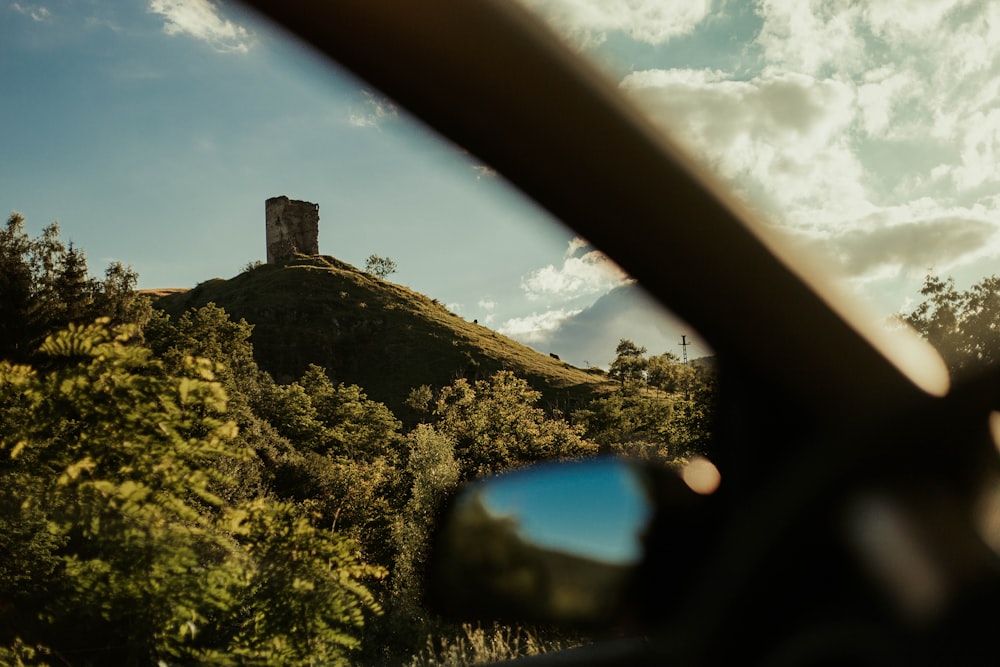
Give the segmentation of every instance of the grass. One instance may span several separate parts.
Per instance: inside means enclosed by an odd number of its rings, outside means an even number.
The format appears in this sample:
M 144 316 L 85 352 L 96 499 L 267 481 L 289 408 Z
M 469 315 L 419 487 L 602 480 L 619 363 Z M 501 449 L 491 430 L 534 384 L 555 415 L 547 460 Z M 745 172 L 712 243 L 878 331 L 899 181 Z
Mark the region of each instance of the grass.
M 154 304 L 174 316 L 189 308 L 213 302 L 227 310 L 234 319 L 243 318 L 255 325 L 252 341 L 259 364 L 282 383 L 298 377 L 310 362 L 327 368 L 335 381 L 361 385 L 372 399 L 384 402 L 398 414 L 410 389 L 425 384 L 439 388 L 461 377 L 480 380 L 500 370 L 511 370 L 542 392 L 545 405 L 567 411 L 615 387 L 599 369 L 580 369 L 536 351 L 479 324 L 466 321 L 434 300 L 400 285 L 385 281 L 329 256 L 300 257 L 284 266 L 260 265 L 229 280 L 212 279 L 184 293 L 167 293 Z
M 452 638 L 443 637 L 435 639 L 429 636 L 425 649 L 408 663 L 406 667 L 467 667 L 498 663 L 521 657 L 536 655 L 569 648 L 568 643 L 561 641 L 545 641 L 530 630 L 497 625 L 487 630 L 479 626 L 463 624 L 462 633 Z

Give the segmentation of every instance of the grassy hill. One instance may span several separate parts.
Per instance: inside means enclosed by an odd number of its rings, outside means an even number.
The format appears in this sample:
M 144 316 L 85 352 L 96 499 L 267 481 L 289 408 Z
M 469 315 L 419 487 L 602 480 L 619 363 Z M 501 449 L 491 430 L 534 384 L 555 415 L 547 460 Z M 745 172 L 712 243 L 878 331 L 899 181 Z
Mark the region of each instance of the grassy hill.
M 545 404 L 564 409 L 576 407 L 596 394 L 607 392 L 614 386 L 599 369 L 583 370 L 539 353 L 496 332 L 455 315 L 438 302 L 402 286 L 384 281 L 329 256 L 302 257 L 284 266 L 261 265 L 229 280 L 213 279 L 185 292 L 164 292 L 154 304 L 175 317 L 187 309 L 213 302 L 228 311 L 233 319 L 243 318 L 254 325 L 253 342 L 258 363 L 279 381 L 286 382 L 300 376 L 309 362 L 326 367 L 335 381 L 361 385 L 372 399 L 384 402 L 397 412 L 412 387 L 426 384 L 439 388 L 459 377 L 480 380 L 502 369 L 511 370 L 542 392 Z

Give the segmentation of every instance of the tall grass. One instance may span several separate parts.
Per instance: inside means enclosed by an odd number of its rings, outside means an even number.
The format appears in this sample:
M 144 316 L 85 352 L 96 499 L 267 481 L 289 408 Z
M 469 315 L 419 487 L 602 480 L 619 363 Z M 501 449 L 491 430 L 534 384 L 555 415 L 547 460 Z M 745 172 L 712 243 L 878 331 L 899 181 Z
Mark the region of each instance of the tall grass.
M 476 665 L 487 665 L 526 656 L 530 656 L 569 648 L 580 643 L 562 639 L 544 639 L 536 632 L 526 628 L 495 625 L 487 629 L 469 624 L 463 624 L 461 633 L 451 638 L 444 636 L 435 637 L 429 636 L 424 650 L 413 657 L 406 667 L 470 667 Z

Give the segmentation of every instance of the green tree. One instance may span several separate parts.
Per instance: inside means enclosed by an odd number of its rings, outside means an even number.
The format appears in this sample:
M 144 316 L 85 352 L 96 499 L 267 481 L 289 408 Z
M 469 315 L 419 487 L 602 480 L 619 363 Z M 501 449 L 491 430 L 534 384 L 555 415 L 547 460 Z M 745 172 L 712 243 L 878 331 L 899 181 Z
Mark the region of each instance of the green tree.
M 227 461 L 229 476 L 240 482 L 228 490 L 227 500 L 251 499 L 264 492 L 270 473 L 266 466 L 292 447 L 262 416 L 260 406 L 266 403 L 264 386 L 274 385 L 267 374 L 260 370 L 255 360 L 251 338 L 253 326 L 241 319 L 235 323 L 224 309 L 210 303 L 203 307 L 188 310 L 174 320 L 161 311 L 153 312 L 143 330 L 145 341 L 170 372 L 177 372 L 189 357 L 205 358 L 215 363 L 216 377 L 229 397 L 227 413 L 240 429 L 234 445 L 251 449 L 257 456 Z
M 387 574 L 383 568 L 362 563 L 357 556 L 357 545 L 352 541 L 316 527 L 310 519 L 312 503 L 294 504 L 268 502 L 261 499 L 248 504 L 238 511 L 235 531 L 248 541 L 253 560 L 248 579 L 248 593 L 239 610 L 239 630 L 228 651 L 234 664 L 312 665 L 350 665 L 349 654 L 362 648 L 360 639 L 354 631 L 364 627 L 366 614 L 381 614 L 381 608 L 368 588 L 360 582 L 364 579 L 379 579 Z
M 23 216 L 15 212 L 10 215 L 3 230 L 0 230 L 0 358 L 21 359 L 27 353 L 29 324 L 28 311 L 33 289 L 33 275 L 29 257 L 31 246 L 31 239 L 24 231 Z
M 383 280 L 397 271 L 397 266 L 394 260 L 388 257 L 384 257 L 373 254 L 366 259 L 365 271 Z
M 169 369 L 177 370 L 186 358 L 192 356 L 209 359 L 217 365 L 217 378 L 230 396 L 229 413 L 241 429 L 259 427 L 257 413 L 260 404 L 265 401 L 264 388 L 269 380 L 257 365 L 251 340 L 254 327 L 243 319 L 234 322 L 225 310 L 214 303 L 209 303 L 202 307 L 189 309 L 174 320 L 160 310 L 153 314 L 144 328 L 145 340 L 157 356 L 165 361 Z
M 644 355 L 648 352 L 645 347 L 641 347 L 628 339 L 620 339 L 616 349 L 616 357 L 611 363 L 609 369 L 609 375 L 620 382 L 623 390 L 636 387 L 644 380 L 648 363 Z
M 418 415 L 424 415 L 430 411 L 433 398 L 433 391 L 429 385 L 424 384 L 417 387 L 412 388 L 404 402 L 404 406 L 408 408 Z
M 925 298 L 911 313 L 899 317 L 918 331 L 939 351 L 953 374 L 965 373 L 1000 363 L 1000 277 L 994 276 L 982 279 L 963 292 L 957 290 L 952 278 L 943 279 L 928 275 L 919 293 Z
M 32 238 L 24 231 L 24 217 L 12 212 L 0 234 L 0 358 L 26 362 L 47 335 L 71 323 L 82 324 L 100 317 L 109 317 L 113 324 L 132 323 L 142 325 L 151 315 L 150 300 L 135 293 L 137 277 L 134 271 L 117 263 L 108 267 L 103 282 L 89 276 L 85 254 L 71 243 L 67 247 L 59 238 L 60 229 L 57 223 L 48 224 L 37 238 Z
M 604 451 L 611 451 L 669 462 L 685 454 L 681 444 L 673 441 L 671 429 L 675 414 L 675 405 L 673 401 L 663 397 L 656 397 L 636 392 L 616 392 L 606 397 L 593 400 L 584 408 L 573 412 L 573 421 L 582 427 L 587 438 L 599 444 Z
M 358 385 L 334 384 L 323 368 L 310 363 L 299 382 L 309 397 L 310 402 L 316 410 L 318 420 L 324 426 L 322 448 L 327 452 L 354 460 L 372 461 L 382 455 L 394 462 L 398 460 L 401 424 L 390 410 L 382 403 L 370 400 Z
M 623 338 L 617 348 L 617 357 L 613 365 L 622 384 L 623 391 L 592 401 L 572 415 L 573 422 L 584 429 L 585 437 L 599 444 L 602 449 L 669 463 L 696 453 L 705 454 L 711 439 L 712 421 L 716 405 L 716 381 L 712 365 L 699 363 L 683 364 L 670 352 L 644 359 L 645 349 Z M 663 391 L 663 395 L 635 391 L 643 367 L 647 384 Z
M 271 385 L 266 388 L 262 414 L 275 428 L 283 436 L 288 439 L 299 452 L 319 452 L 325 448 L 325 426 L 319 419 L 318 413 L 305 389 L 299 383 L 294 382 L 288 385 Z
M 647 373 L 647 380 L 649 385 L 668 393 L 688 392 L 691 388 L 691 384 L 695 381 L 696 371 L 691 365 L 681 363 L 674 353 L 667 352 L 662 355 L 654 355 L 648 358 Z
M 409 452 L 406 468 L 406 479 L 410 482 L 409 496 L 402 510 L 395 515 L 392 532 L 397 554 L 392 576 L 392 607 L 390 612 L 393 623 L 393 643 L 414 649 L 431 628 L 426 622 L 427 614 L 422 610 L 423 577 L 430 546 L 430 540 L 442 502 L 458 487 L 461 471 L 455 456 L 455 444 L 453 438 L 438 432 L 429 425 L 421 424 L 408 434 L 406 440 Z
M 357 541 L 366 558 L 390 567 L 396 556 L 391 536 L 391 524 L 405 501 L 396 465 L 401 462 L 402 437 L 399 433 L 400 423 L 385 405 L 371 400 L 355 385 L 335 385 L 322 368 L 311 364 L 299 380 L 287 385 L 265 384 L 258 412 L 290 445 L 269 464 L 272 491 L 280 498 L 297 502 L 312 502 L 314 511 L 325 523 Z
M 293 450 L 281 456 L 273 465 L 272 491 L 281 499 L 296 502 L 313 502 L 313 510 L 321 519 L 323 524 L 355 540 L 367 559 L 388 567 L 394 562 L 395 551 L 391 541 L 391 524 L 404 503 L 398 488 L 400 482 L 397 469 L 382 458 L 369 462 L 335 458 L 311 452 L 301 453 Z
M 175 321 L 161 311 L 145 328 L 147 341 L 153 350 L 174 367 L 188 356 L 196 356 L 209 359 L 221 366 L 221 380 L 228 390 L 244 390 L 257 381 L 258 368 L 254 358 L 251 340 L 253 326 L 244 319 L 234 322 L 226 311 L 214 303 L 209 303 L 202 307 L 190 309 L 181 314 Z
M 358 461 L 371 461 L 383 455 L 394 462 L 398 457 L 401 424 L 384 404 L 368 399 L 366 394 L 356 385 L 333 384 L 323 368 L 310 364 L 306 371 L 298 381 L 285 385 L 272 385 L 266 389 L 261 411 L 280 433 L 293 442 L 298 449 Z
M 15 600 L 7 626 L 23 631 L 23 638 L 45 643 L 65 656 L 88 656 L 87 661 L 141 664 L 188 654 L 191 637 L 183 630 L 209 623 L 216 607 L 229 603 L 236 584 L 231 563 L 236 556 L 222 532 L 215 530 L 221 503 L 214 489 L 225 483 L 216 476 L 218 460 L 237 454 L 225 447 L 236 431 L 224 417 L 226 397 L 207 362 L 189 359 L 181 376 L 165 375 L 146 349 L 128 344 L 137 334 L 135 326 L 111 330 L 99 324 L 59 332 L 45 342 L 40 354 L 67 360 L 44 375 L 29 367 L 0 364 L 0 395 L 7 419 L 0 446 L 9 462 L 2 470 L 3 486 L 18 484 L 2 514 L 8 524 L 37 525 L 41 517 L 55 547 L 43 559 L 51 577 L 46 583 L 55 594 L 23 598 L 11 581 L 0 582 L 1 595 Z M 37 534 L 29 536 L 29 546 L 45 546 Z
M 98 284 L 90 316 L 108 317 L 112 324 L 134 323 L 143 326 L 152 315 L 152 307 L 150 299 L 135 292 L 139 276 L 133 269 L 115 261 L 106 268 L 103 280 Z
M 364 580 L 379 579 L 385 571 L 363 562 L 353 541 L 317 526 L 311 505 L 276 502 L 265 497 L 229 503 L 227 489 L 237 484 L 226 461 L 254 456 L 236 443 L 236 425 L 227 418 L 227 396 L 212 361 L 187 356 L 175 373 L 138 343 L 138 329 L 134 325 L 109 328 L 105 322 L 71 327 L 46 339 L 39 357 L 58 360 L 38 368 L 0 362 L 0 540 L 5 556 L 0 570 L 0 655 L 21 661 L 49 653 L 64 663 L 142 665 L 163 663 L 236 664 L 347 664 L 346 653 L 358 647 L 365 615 L 380 611 Z
M 553 458 L 576 458 L 596 453 L 597 446 L 582 439 L 582 430 L 561 419 L 551 418 L 535 405 L 542 394 L 531 388 L 529 384 L 509 371 L 500 371 L 487 380 L 479 380 L 472 384 L 461 378 L 440 391 L 432 412 L 435 430 L 454 438 L 456 455 L 461 465 L 464 478 L 498 472 L 541 460 Z

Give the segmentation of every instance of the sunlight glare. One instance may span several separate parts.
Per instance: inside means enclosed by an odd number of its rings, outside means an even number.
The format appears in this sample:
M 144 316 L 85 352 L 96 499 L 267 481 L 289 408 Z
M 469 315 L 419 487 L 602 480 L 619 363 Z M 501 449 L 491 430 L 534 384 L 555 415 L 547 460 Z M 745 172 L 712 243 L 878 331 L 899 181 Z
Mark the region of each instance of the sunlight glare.
M 948 593 L 947 584 L 919 538 L 909 517 L 890 498 L 874 495 L 858 498 L 849 515 L 850 535 L 866 566 L 904 613 L 915 619 L 928 618 L 943 607 Z
M 994 552 L 1000 554 L 1000 481 L 995 481 L 986 487 L 978 499 L 975 511 L 976 528 L 983 541 L 987 543 Z M 994 411 L 989 414 L 989 429 L 994 444 L 1000 451 L 1000 412 Z
M 684 467 L 681 474 L 683 480 L 691 490 L 701 495 L 709 495 L 715 492 L 721 482 L 721 476 L 715 465 L 705 457 L 696 456 Z
M 1000 412 L 994 411 L 989 414 L 989 425 L 990 433 L 994 443 L 998 450 L 1000 450 Z

